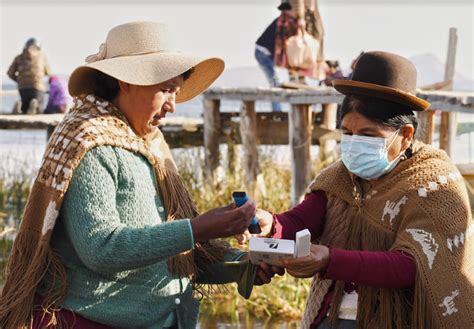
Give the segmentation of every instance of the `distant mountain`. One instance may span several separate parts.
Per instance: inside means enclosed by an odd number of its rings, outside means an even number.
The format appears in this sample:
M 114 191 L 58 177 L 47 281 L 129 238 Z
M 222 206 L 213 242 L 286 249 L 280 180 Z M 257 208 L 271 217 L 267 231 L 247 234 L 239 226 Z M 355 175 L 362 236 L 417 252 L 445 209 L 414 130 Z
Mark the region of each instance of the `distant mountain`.
M 443 62 L 434 55 L 429 53 L 425 54 L 422 54 L 411 57 L 410 59 L 415 65 L 417 69 L 418 73 L 418 85 L 421 86 L 443 81 L 444 79 L 445 63 Z M 460 72 L 456 72 L 454 79 L 454 90 L 465 91 L 474 91 L 474 81 L 467 78 Z

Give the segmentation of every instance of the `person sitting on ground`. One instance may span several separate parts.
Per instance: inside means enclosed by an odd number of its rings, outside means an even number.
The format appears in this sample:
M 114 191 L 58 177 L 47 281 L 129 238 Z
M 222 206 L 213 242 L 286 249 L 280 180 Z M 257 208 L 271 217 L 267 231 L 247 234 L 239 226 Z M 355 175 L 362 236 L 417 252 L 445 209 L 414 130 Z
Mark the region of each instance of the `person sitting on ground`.
M 345 79 L 340 66 L 339 61 L 335 60 L 326 60 L 326 62 L 327 68 L 325 76 L 326 74 L 326 79 L 321 81 L 321 85 L 323 84 L 327 86 L 331 86 L 332 88 L 332 81 L 335 80 L 341 79 Z
M 237 209 L 234 203 L 199 214 L 179 174 L 168 145 L 157 126 L 167 114 L 175 111 L 177 103 L 188 101 L 202 92 L 215 81 L 224 69 L 224 62 L 218 58 L 203 59 L 173 50 L 169 45 L 172 38 L 165 25 L 154 22 L 133 22 L 114 27 L 108 34 L 98 53 L 86 58 L 87 64 L 75 69 L 69 78 L 69 93 L 75 97 L 75 105 L 65 116 L 50 138 L 42 165 L 32 188 L 19 231 L 8 262 L 5 283 L 0 300 L 0 328 L 170 328 L 189 329 L 196 328 L 200 301 L 195 298 L 211 292 L 201 284 L 219 284 L 238 281 L 240 294 L 248 298 L 253 284 L 267 283 L 278 269 L 252 266 L 244 253 L 214 239 L 243 233 L 255 214 L 255 202 L 251 200 Z
M 46 114 L 63 113 L 67 112 L 72 104 L 72 99 L 67 90 L 67 86 L 65 81 L 58 76 L 52 75 L 49 79 L 49 84 L 50 86 L 47 106 L 44 112 Z
M 30 38 L 25 44 L 23 51 L 20 55 L 16 56 L 9 68 L 7 74 L 13 81 L 17 82 L 21 100 L 21 111 L 23 114 L 30 113 L 42 113 L 43 109 L 44 96 L 46 89 L 44 80 L 45 76 L 51 75 L 51 70 L 46 57 L 42 51 L 39 42 L 34 38 Z

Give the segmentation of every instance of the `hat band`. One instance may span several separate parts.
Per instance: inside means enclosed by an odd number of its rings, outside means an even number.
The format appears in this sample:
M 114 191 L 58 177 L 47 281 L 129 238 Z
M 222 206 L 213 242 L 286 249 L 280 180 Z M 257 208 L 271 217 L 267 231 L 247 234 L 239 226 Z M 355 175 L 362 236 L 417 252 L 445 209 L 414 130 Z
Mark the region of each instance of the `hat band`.
M 158 53 L 166 51 L 167 50 L 157 50 L 146 52 L 140 52 L 125 54 L 120 54 L 115 56 L 107 57 L 107 45 L 103 42 L 99 47 L 99 51 L 98 53 L 87 56 L 85 60 L 87 63 L 91 63 L 102 60 L 107 59 L 122 57 L 128 56 L 145 55 L 154 53 Z

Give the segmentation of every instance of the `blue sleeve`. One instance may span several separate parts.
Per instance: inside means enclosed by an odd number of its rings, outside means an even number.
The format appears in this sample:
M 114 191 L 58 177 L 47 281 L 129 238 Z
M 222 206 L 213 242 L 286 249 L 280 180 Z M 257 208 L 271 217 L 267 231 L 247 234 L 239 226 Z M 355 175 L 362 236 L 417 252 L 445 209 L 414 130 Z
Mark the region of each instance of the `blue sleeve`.
M 108 154 L 103 147 L 98 147 L 86 153 L 75 171 L 61 209 L 61 215 L 68 235 L 79 257 L 87 267 L 99 273 L 111 273 L 143 267 L 166 259 L 193 248 L 194 242 L 191 225 L 188 219 L 179 220 L 141 227 L 130 227 L 122 222 L 116 206 L 116 194 L 118 166 L 112 147 Z

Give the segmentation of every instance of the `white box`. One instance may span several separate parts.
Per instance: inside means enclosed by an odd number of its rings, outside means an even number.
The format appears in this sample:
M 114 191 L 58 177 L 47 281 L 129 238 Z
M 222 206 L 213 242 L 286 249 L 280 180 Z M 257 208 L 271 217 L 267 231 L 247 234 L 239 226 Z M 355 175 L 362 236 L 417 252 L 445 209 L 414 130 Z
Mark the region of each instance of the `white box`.
M 311 239 L 311 235 L 308 229 L 304 229 L 296 233 L 295 254 L 295 258 L 304 257 L 308 256 L 310 253 Z
M 295 246 L 295 242 L 292 240 L 264 238 L 251 237 L 249 241 L 249 253 L 250 259 L 252 263 L 258 265 L 263 262 L 268 264 L 275 265 L 280 265 L 281 260 L 290 258 L 294 258 Z
M 284 259 L 303 257 L 310 255 L 311 235 L 307 228 L 296 233 L 296 244 L 293 240 L 265 238 L 251 237 L 249 241 L 249 255 L 252 263 L 258 265 L 263 262 L 272 265 L 280 265 L 280 261 Z

